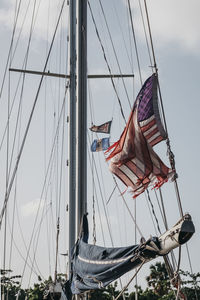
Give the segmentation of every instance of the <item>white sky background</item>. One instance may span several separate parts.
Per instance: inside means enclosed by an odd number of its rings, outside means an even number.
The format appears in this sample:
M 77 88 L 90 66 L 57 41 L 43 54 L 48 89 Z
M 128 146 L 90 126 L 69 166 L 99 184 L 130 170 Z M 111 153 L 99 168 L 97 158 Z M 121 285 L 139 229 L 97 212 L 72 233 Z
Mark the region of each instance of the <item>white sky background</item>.
M 200 105 L 199 100 L 200 24 L 199 16 L 200 4 L 198 0 L 187 1 L 183 0 L 152 0 L 147 2 L 160 78 L 160 82 L 171 145 L 175 156 L 177 171 L 179 175 L 178 181 L 184 210 L 192 215 L 197 231 L 189 243 L 190 252 L 194 272 L 198 272 L 200 267 L 198 250 L 200 245 L 199 238 L 200 225 L 199 216 L 198 170 L 200 169 L 199 154 L 200 150 L 199 133 L 199 113 Z M 19 181 L 22 185 L 19 189 L 17 201 L 24 233 L 28 242 L 30 236 L 38 203 L 41 199 L 41 209 L 49 207 L 50 203 L 54 201 L 52 194 L 48 196 L 46 202 L 43 195 L 41 198 L 42 181 L 44 173 L 44 112 L 44 98 L 45 94 L 43 90 L 38 104 L 28 140 L 24 150 L 24 160 L 19 171 L 21 175 Z M 104 81 L 90 81 L 89 87 L 94 103 L 94 120 L 96 124 L 100 124 L 114 116 L 111 140 L 115 141 L 122 132 L 124 124 L 121 118 L 116 100 L 110 82 Z M 46 16 L 49 6 L 49 1 L 42 0 L 34 32 L 32 45 L 28 64 L 28 68 L 42 70 L 47 45 L 46 40 L 52 35 L 55 22 L 61 2 L 51 1 L 49 20 Z M 108 205 L 114 239 L 115 246 L 134 243 L 134 226 L 126 215 L 125 209 L 121 204 L 118 194 L 116 192 Z M 131 72 L 122 43 L 119 26 L 116 22 L 116 16 L 114 12 L 114 3 L 122 22 L 122 28 L 126 33 L 127 25 L 124 20 L 126 13 L 125 6 L 126 0 L 116 0 L 112 1 L 102 1 L 104 6 L 123 72 Z M 15 1 L 1 1 L 0 8 L 0 38 L 2 42 L 0 48 L 0 79 L 1 81 L 10 42 Z M 90 13 L 88 11 L 88 72 L 92 74 L 97 73 L 107 73 L 100 47 L 91 23 Z M 151 72 L 149 65 L 138 8 L 136 7 L 133 13 L 142 69 L 143 81 Z M 107 54 L 113 70 L 118 74 L 118 70 L 98 5 L 95 6 L 95 1 L 91 1 Z M 52 71 L 64 73 L 66 69 L 65 48 L 61 50 L 62 62 L 59 68 L 59 43 L 65 45 L 64 28 L 68 21 L 63 18 L 61 39 L 57 43 L 48 67 Z M 178 220 L 178 210 L 172 184 L 168 183 L 163 189 L 170 226 Z M 146 204 L 145 198 L 142 196 L 137 199 L 138 222 L 146 238 L 155 232 L 149 232 L 149 227 L 153 228 L 148 211 L 143 209 Z M 25 51 L 31 18 L 25 24 L 17 51 L 12 66 L 21 67 Z M 58 84 L 51 79 L 47 83 L 47 106 L 51 110 L 46 116 L 48 121 L 55 111 L 57 99 L 51 100 L 59 90 Z M 27 80 L 28 87 L 25 91 L 25 104 L 23 122 L 27 120 L 27 113 L 30 109 L 38 83 L 38 79 L 29 80 L 30 76 Z M 50 267 L 44 262 L 44 248 L 47 232 L 44 227 L 40 233 L 44 241 L 40 240 L 37 261 L 47 275 Z M 0 106 L 3 124 L 0 128 L 1 137 L 5 125 L 7 106 L 7 88 L 5 88 Z M 20 274 L 24 264 L 14 249 L 13 266 L 14 273 Z M 109 189 L 114 185 L 105 165 L 103 165 L 103 174 L 110 184 L 105 185 L 107 199 L 113 189 Z M 118 87 L 126 117 L 128 117 L 130 110 L 119 83 Z M 182 267 L 189 271 L 189 266 L 185 250 L 183 250 Z M 157 147 L 162 158 L 167 162 L 165 145 Z M 139 283 L 144 284 L 144 279 L 148 274 L 148 265 L 139 277 Z M 134 92 L 130 91 L 131 99 L 136 96 L 139 87 L 139 83 L 136 77 Z M 52 123 L 48 128 L 49 137 L 47 143 L 51 144 L 54 128 Z M 98 243 L 102 244 L 99 219 L 97 217 L 97 231 Z M 135 210 L 133 200 L 127 195 L 127 202 L 131 209 Z M 5 169 L 5 145 L 4 150 L 1 154 L 0 160 Z M 67 236 L 64 236 L 65 242 L 61 243 L 60 252 L 65 252 Z M 43 223 L 55 222 L 49 214 L 47 221 L 44 217 Z M 65 215 L 66 199 L 62 201 L 63 218 Z M 27 0 L 26 5 L 22 5 L 22 16 L 26 12 Z M 1 185 L 5 184 L 3 177 L 4 173 L 0 175 Z M 16 81 L 19 75 L 12 74 L 12 80 Z M 134 74 L 138 74 L 134 57 Z M 105 239 L 110 247 L 109 237 L 106 233 Z M 23 22 L 23 17 L 19 16 L 19 25 Z M 89 187 L 89 195 L 88 199 L 91 200 L 91 188 Z M 56 187 L 52 184 L 52 190 L 56 193 Z M 102 215 L 102 223 L 106 225 L 105 219 Z M 62 234 L 66 235 L 66 229 L 61 230 Z M 20 247 L 25 251 L 20 238 Z M 49 30 L 47 33 L 46 26 L 49 22 Z M 62 222 L 62 226 L 66 226 L 66 220 Z M 61 266 L 65 260 L 61 257 Z M 53 274 L 53 262 L 50 268 Z M 90 126 L 90 115 L 87 122 Z M 61 95 L 58 103 L 62 102 Z M 1 200 L 4 195 L 1 191 Z M 18 25 L 17 32 L 21 29 Z M 64 197 L 67 189 L 65 186 Z M 62 265 L 60 270 L 64 272 Z M 50 151 L 46 150 L 48 156 Z M 117 213 L 113 213 L 114 209 Z

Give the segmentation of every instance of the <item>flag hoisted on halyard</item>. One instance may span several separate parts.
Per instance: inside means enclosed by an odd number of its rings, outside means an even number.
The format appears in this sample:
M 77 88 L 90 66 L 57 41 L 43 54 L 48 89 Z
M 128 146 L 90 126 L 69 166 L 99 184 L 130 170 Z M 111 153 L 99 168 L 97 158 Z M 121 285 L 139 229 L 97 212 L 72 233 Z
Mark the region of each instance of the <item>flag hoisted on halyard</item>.
M 109 134 L 110 133 L 111 125 L 112 121 L 109 121 L 105 123 L 98 126 L 94 125 L 90 128 L 91 131 L 101 133 L 105 133 Z
M 167 138 L 167 135 L 165 131 L 161 122 L 158 105 L 157 86 L 158 83 L 156 74 L 153 74 L 144 84 L 137 98 L 139 101 L 138 106 L 137 119 L 143 135 L 147 141 L 147 143 L 151 145 L 152 147 L 161 141 Z
M 108 138 L 103 138 L 101 139 L 96 140 L 98 139 L 96 139 L 94 140 L 91 146 L 91 151 L 93 152 L 104 151 L 108 149 L 110 145 L 110 139 Z
M 172 170 L 167 167 L 153 150 L 152 146 L 156 144 L 167 137 L 167 136 L 162 126 L 158 111 L 157 86 L 157 75 L 155 74 L 148 78 L 142 87 L 136 99 L 127 124 L 119 140 L 110 147 L 108 148 L 107 153 L 113 151 L 108 155 L 107 160 L 112 159 L 109 167 L 111 172 L 115 174 L 120 179 L 121 179 L 126 186 L 131 188 L 134 198 L 143 192 L 150 184 L 157 188 L 167 181 L 174 173 Z

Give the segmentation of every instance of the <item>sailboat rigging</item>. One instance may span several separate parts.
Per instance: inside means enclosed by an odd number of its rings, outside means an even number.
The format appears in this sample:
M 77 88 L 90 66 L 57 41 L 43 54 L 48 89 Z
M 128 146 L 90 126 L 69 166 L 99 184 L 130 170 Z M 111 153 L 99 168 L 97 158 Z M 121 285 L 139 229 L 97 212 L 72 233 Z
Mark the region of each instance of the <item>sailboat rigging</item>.
M 179 193 L 174 155 L 171 149 L 161 96 L 159 81 L 159 74 L 154 51 L 146 0 L 144 0 L 144 7 L 151 49 L 151 71 L 142 85 L 142 76 L 134 27 L 132 11 L 130 1 L 126 3 L 129 20 L 128 26 L 131 30 L 133 44 L 135 48 L 139 79 L 141 83 L 137 97 L 130 97 L 126 88 L 125 78 L 135 77 L 132 71 L 123 74 L 119 62 L 107 21 L 102 1 L 99 0 L 99 5 L 117 65 L 119 73 L 113 72 L 107 56 L 107 50 L 99 31 L 90 0 L 71 0 L 67 3 L 69 14 L 69 58 L 64 60 L 67 73 L 48 71 L 57 32 L 61 23 L 66 1 L 62 1 L 56 25 L 42 71 L 36 71 L 27 68 L 28 54 L 22 68 L 14 68 L 13 63 L 14 55 L 18 45 L 18 39 L 15 48 L 12 40 L 10 54 L 14 54 L 8 58 L 10 75 L 20 71 L 19 83 L 22 77 L 22 84 L 20 94 L 17 85 L 13 100 L 13 108 L 10 103 L 11 93 L 11 79 L 8 77 L 8 119 L 6 124 L 7 142 L 3 134 L 1 145 L 7 144 L 4 149 L 4 155 L 7 150 L 5 197 L 1 208 L 0 223 L 0 229 L 4 228 L 4 262 L 2 269 L 6 270 L 6 230 L 9 223 L 12 241 L 14 241 L 14 215 L 17 208 L 17 193 L 18 175 L 21 180 L 20 167 L 21 158 L 26 149 L 25 145 L 38 104 L 42 86 L 45 85 L 45 97 L 51 93 L 58 92 L 59 96 L 59 103 L 52 105 L 52 113 L 54 122 L 51 149 L 49 153 L 45 145 L 44 182 L 37 206 L 33 208 L 35 219 L 28 247 L 24 238 L 19 219 L 19 210 L 17 217 L 27 254 L 24 260 L 23 278 L 27 264 L 31 270 L 28 285 L 31 281 L 32 273 L 40 274 L 40 267 L 36 262 L 36 255 L 41 228 L 46 215 L 50 212 L 47 222 L 46 236 L 48 236 L 49 265 L 50 265 L 50 230 L 54 225 L 56 241 L 54 245 L 55 269 L 54 273 L 55 277 L 43 299 L 50 297 L 70 300 L 75 296 L 92 290 L 103 288 L 133 269 L 137 270 L 130 283 L 144 265 L 157 257 L 163 257 L 173 286 L 177 288 L 177 299 L 182 297 L 180 285 L 180 279 L 177 271 L 180 265 L 175 262 L 173 251 L 189 241 L 195 231 L 192 219 L 189 213 L 184 214 Z M 112 245 L 107 246 L 102 233 L 103 246 L 96 246 L 95 194 L 100 193 L 103 199 L 103 193 L 100 187 L 98 175 L 96 177 L 99 187 L 95 189 L 95 174 L 98 168 L 95 161 L 96 152 L 103 154 L 104 165 L 110 170 L 109 175 L 101 175 L 114 180 L 114 187 L 109 186 L 109 203 L 118 190 L 117 198 L 121 197 L 130 217 L 134 221 L 135 231 L 139 232 L 141 238 L 139 242 L 114 247 L 106 207 L 102 199 L 106 219 L 102 221 L 98 202 L 96 205 L 100 219 L 99 223 L 102 228 L 102 222 L 107 225 Z M 90 92 L 89 80 L 94 78 L 109 79 L 120 111 L 117 116 L 120 121 L 116 136 L 112 136 L 114 119 L 106 114 L 104 119 L 101 106 L 101 115 L 97 123 L 93 118 L 91 104 L 88 108 L 88 100 Z M 148 199 L 152 206 L 152 212 L 157 223 L 158 232 L 152 236 L 150 231 L 148 237 L 144 237 L 127 203 L 128 198 L 136 202 L 143 194 L 147 194 Z M 93 27 L 108 74 L 102 75 L 88 74 L 88 63 L 89 59 L 88 50 L 88 10 L 90 14 L 90 23 Z M 174 182 L 180 216 L 180 218 L 172 228 L 168 227 L 162 195 L 161 186 L 166 186 L 170 180 Z M 59 248 L 61 213 L 68 216 L 68 225 L 63 221 L 68 230 L 67 238 L 68 250 L 65 256 L 65 265 L 67 259 L 65 291 L 61 286 L 58 279 Z M 25 118 L 27 122 L 22 138 L 20 122 L 24 119 L 22 106 L 25 80 L 30 75 L 42 76 L 36 84 L 36 95 L 31 109 Z M 161 232 L 150 196 L 150 190 L 160 191 L 160 206 L 165 228 L 164 233 Z M 169 168 L 154 150 L 162 141 L 166 141 L 170 164 Z M 45 79 L 49 78 L 66 79 L 62 85 L 63 99 L 61 95 L 61 89 L 50 84 L 48 90 Z M 88 211 L 91 219 L 90 209 L 92 205 L 93 212 L 93 245 L 89 239 Z M 14 200 L 13 209 L 13 221 L 12 226 L 7 219 L 7 215 L 11 196 Z M 14 137 L 10 138 L 10 127 L 16 121 L 16 131 Z M 68 142 L 64 141 L 66 123 L 67 119 L 68 132 Z M 64 181 L 68 181 L 67 194 L 61 187 Z M 15 109 L 15 97 L 19 94 L 19 108 Z M 31 30 L 35 20 L 35 1 L 33 7 L 33 12 Z M 53 193 L 56 195 L 55 216 L 53 210 Z M 18 114 L 16 120 L 12 119 L 12 108 Z M 117 80 L 121 81 L 123 92 L 119 91 Z M 122 102 L 124 96 L 128 104 L 124 110 Z M 88 126 L 88 111 L 91 111 L 90 126 Z M 45 101 L 45 119 L 49 118 L 46 113 L 48 104 Z M 89 163 L 92 170 L 91 175 L 87 176 Z M 64 177 L 64 169 L 63 165 L 67 166 L 68 172 Z M 63 163 L 65 150 L 67 154 L 66 164 Z M 11 152 L 9 144 L 13 138 L 13 148 Z M 61 197 L 66 199 L 61 209 Z M 42 139 L 46 142 L 47 128 Z M 13 168 L 13 155 L 16 155 L 16 160 Z M 88 183 L 88 177 L 91 177 L 91 187 Z M 39 131 L 37 127 L 36 140 L 39 136 Z M 18 146 L 14 145 L 18 135 Z M 172 263 L 168 256 L 172 252 Z M 121 285 L 122 291 L 116 300 L 129 284 L 125 288 Z M 10 252 L 9 268 L 12 261 Z M 20 12 L 21 1 L 17 7 Z M 61 27 L 60 42 L 61 46 L 62 31 Z M 32 178 L 33 182 L 38 180 L 40 178 Z M 47 163 L 47 152 L 50 158 Z M 15 17 L 17 25 L 18 13 Z M 38 213 L 42 210 L 41 217 Z M 135 98 L 135 102 L 129 99 Z M 91 153 L 87 153 L 89 147 Z M 93 202 L 91 206 L 90 197 Z M 68 100 L 68 109 L 66 104 Z M 9 166 L 9 157 L 11 161 Z

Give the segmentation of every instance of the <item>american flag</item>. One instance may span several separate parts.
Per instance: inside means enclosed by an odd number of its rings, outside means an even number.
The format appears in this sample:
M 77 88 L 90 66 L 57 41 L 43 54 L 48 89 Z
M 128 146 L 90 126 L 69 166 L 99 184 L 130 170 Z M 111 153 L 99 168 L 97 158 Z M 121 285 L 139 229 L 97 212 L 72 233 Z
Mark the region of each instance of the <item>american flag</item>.
M 111 172 L 115 174 L 118 178 L 122 180 L 127 187 L 131 187 L 134 198 L 143 192 L 151 183 L 156 187 L 160 187 L 173 173 L 173 171 L 167 167 L 153 150 L 152 145 L 155 145 L 160 140 L 165 138 L 162 132 L 159 131 L 160 124 L 154 122 L 157 116 L 157 112 L 155 113 L 153 106 L 155 102 L 154 95 L 158 96 L 155 90 L 157 85 L 157 76 L 154 74 L 146 80 L 137 97 L 127 124 L 119 140 L 114 144 L 108 148 L 107 153 L 109 153 L 107 160 L 111 159 L 110 168 Z M 157 125 L 156 129 L 160 136 L 158 139 L 158 134 L 154 134 L 149 138 L 150 131 L 156 125 Z M 147 131 L 146 127 L 149 124 Z
M 166 139 L 167 135 L 162 125 L 159 113 L 158 103 L 157 90 L 157 78 L 156 74 L 154 74 L 149 78 L 148 78 L 140 92 L 138 96 L 139 97 L 138 112 L 138 119 L 139 125 L 143 134 L 149 145 L 153 146 L 165 139 Z

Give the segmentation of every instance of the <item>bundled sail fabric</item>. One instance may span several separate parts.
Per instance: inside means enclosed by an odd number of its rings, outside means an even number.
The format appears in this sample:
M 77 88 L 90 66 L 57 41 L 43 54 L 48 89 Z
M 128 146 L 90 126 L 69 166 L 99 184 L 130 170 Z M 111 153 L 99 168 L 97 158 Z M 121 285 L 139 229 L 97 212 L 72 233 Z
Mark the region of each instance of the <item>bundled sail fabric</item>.
M 114 144 L 108 148 L 107 153 L 110 152 L 107 158 L 107 160 L 111 159 L 110 168 L 111 172 L 115 174 L 118 178 L 122 180 L 126 186 L 131 188 L 134 198 L 143 192 L 151 183 L 155 187 L 159 187 L 171 177 L 174 172 L 166 166 L 151 147 L 167 137 L 161 123 L 158 110 L 157 97 L 157 75 L 154 74 L 146 80 L 137 97 L 129 118 L 128 122 L 119 140 Z
M 117 248 L 108 248 L 87 244 L 87 233 L 82 235 L 82 238 L 77 243 L 73 252 L 72 267 L 72 277 L 69 284 L 68 282 L 67 296 L 69 300 L 70 296 L 70 291 L 69 289 L 70 285 L 72 294 L 79 294 L 88 290 L 102 288 L 132 269 L 140 265 L 144 260 L 156 257 L 159 252 L 160 246 L 158 238 L 156 237 L 150 239 L 143 244 Z M 87 229 L 87 219 L 84 215 L 84 222 Z
M 108 149 L 110 145 L 109 138 L 104 138 L 100 139 L 97 140 L 97 139 L 94 140 L 91 146 L 91 151 L 93 152 L 104 151 Z
M 98 126 L 94 125 L 90 128 L 91 131 L 101 133 L 108 133 L 109 135 L 112 121 L 109 121 L 105 123 Z

